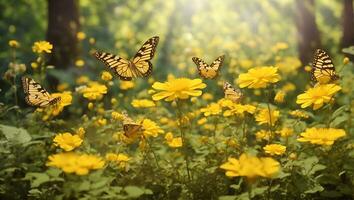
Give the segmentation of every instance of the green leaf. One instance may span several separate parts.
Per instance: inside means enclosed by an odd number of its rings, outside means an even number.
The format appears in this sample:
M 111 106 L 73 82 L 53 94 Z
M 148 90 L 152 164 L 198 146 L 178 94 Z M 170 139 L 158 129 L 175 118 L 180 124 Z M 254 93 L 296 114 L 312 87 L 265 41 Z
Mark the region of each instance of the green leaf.
M 321 185 L 317 184 L 315 185 L 310 189 L 305 191 L 304 193 L 311 194 L 312 194 L 323 191 L 324 189 Z
M 31 185 L 31 188 L 35 188 L 40 186 L 42 184 L 46 182 L 49 182 L 50 181 L 50 177 L 47 174 L 43 173 L 37 173 L 33 172 L 31 173 L 27 173 L 25 177 L 24 176 L 24 180 L 29 180 Z
M 23 129 L 24 128 L 19 128 L 11 126 L 0 124 L 0 129 L 5 136 L 7 140 L 11 142 L 16 144 L 20 144 L 28 142 L 31 140 L 31 136 L 28 134 L 27 130 Z
M 217 199 L 222 200 L 236 200 L 237 198 L 237 196 L 233 195 L 229 195 L 225 196 L 221 196 Z
M 349 54 L 350 54 L 354 55 L 354 46 L 350 46 L 350 47 L 342 49 L 342 52 Z
M 347 115 L 344 115 L 336 117 L 330 124 L 330 127 L 334 127 L 333 128 L 337 127 L 342 124 L 342 123 L 348 121 L 346 120 L 350 120 L 349 119 Z
M 133 186 L 128 186 L 124 188 L 125 192 L 127 193 L 129 197 L 134 198 L 135 198 L 139 197 L 145 193 L 145 190 L 139 187 Z
M 331 118 L 333 119 L 337 117 L 349 109 L 349 106 L 347 105 L 343 105 L 345 106 L 342 106 L 335 110 L 332 114 Z

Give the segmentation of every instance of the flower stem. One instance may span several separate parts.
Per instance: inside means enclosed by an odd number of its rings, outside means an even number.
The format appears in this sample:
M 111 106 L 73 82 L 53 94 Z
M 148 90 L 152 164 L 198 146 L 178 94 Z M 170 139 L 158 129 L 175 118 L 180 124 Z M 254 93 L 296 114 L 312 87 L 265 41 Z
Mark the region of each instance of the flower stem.
M 189 161 L 188 152 L 185 135 L 183 130 L 182 123 L 182 119 L 181 121 L 182 116 L 181 107 L 177 99 L 176 103 L 177 105 L 177 115 L 179 123 L 178 127 L 179 127 L 181 139 L 182 139 L 184 158 L 185 158 L 186 168 L 188 179 L 190 182 L 191 180 L 191 175 L 189 167 Z

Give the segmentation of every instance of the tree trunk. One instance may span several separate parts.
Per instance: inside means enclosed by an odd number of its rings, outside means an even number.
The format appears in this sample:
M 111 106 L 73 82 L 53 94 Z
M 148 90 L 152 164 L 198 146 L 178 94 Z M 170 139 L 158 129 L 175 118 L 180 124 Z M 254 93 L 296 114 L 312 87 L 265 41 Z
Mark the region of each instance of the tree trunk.
M 354 21 L 353 4 L 353 0 L 344 0 L 343 15 L 343 34 L 341 42 L 341 45 L 343 48 L 351 46 L 354 46 Z
M 295 5 L 296 3 L 296 25 L 298 32 L 298 45 L 299 57 L 303 64 L 308 64 L 312 60 L 315 49 L 320 47 L 320 38 L 315 19 L 314 10 L 315 5 L 314 4 L 314 0 L 296 0 Z
M 78 54 L 78 43 L 76 35 L 80 27 L 79 20 L 78 0 L 48 0 L 48 19 L 47 40 L 54 45 L 53 52 L 49 61 L 49 64 L 53 65 L 57 68 L 62 69 L 66 68 L 71 65 Z

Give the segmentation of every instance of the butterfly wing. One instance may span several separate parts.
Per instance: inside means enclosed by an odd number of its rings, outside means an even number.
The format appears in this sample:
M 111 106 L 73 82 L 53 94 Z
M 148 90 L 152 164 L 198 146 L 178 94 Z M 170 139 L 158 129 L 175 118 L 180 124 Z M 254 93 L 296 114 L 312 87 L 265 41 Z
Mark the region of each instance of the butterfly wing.
M 108 68 L 122 80 L 130 81 L 133 78 L 138 77 L 138 74 L 132 69 L 130 61 L 110 53 L 100 52 L 96 52 L 92 55 L 94 55 L 94 57 L 103 62 Z
M 138 51 L 134 57 L 132 62 L 134 65 L 135 69 L 134 69 L 138 75 L 138 76 L 145 77 L 149 76 L 152 72 L 152 65 L 150 61 L 153 57 L 155 54 L 156 48 L 158 44 L 159 40 L 159 36 L 154 36 L 146 41 Z
M 22 83 L 25 95 L 25 100 L 28 105 L 40 107 L 46 107 L 50 105 L 54 105 L 62 99 L 60 97 L 52 98 L 50 94 L 38 83 L 33 80 L 33 79 L 26 77 L 22 77 Z
M 232 101 L 236 103 L 239 103 L 241 100 L 243 96 L 242 92 L 238 89 L 235 89 L 230 83 L 226 82 L 225 82 L 223 87 L 224 91 L 224 94 L 226 99 L 230 99 Z
M 220 56 L 209 66 L 206 62 L 199 58 L 195 57 L 192 58 L 193 62 L 197 65 L 197 68 L 199 73 L 202 77 L 207 79 L 211 79 L 215 78 L 218 74 L 219 70 L 223 63 L 224 59 L 224 55 Z
M 324 50 L 318 49 L 317 49 L 315 54 L 311 72 L 311 80 L 318 83 L 325 84 L 338 79 L 338 76 L 336 75 L 335 68 L 332 61 L 330 57 Z
M 135 138 L 142 129 L 142 125 L 137 123 L 130 118 L 126 113 L 122 113 L 124 117 L 123 120 L 123 127 L 124 135 L 129 138 Z

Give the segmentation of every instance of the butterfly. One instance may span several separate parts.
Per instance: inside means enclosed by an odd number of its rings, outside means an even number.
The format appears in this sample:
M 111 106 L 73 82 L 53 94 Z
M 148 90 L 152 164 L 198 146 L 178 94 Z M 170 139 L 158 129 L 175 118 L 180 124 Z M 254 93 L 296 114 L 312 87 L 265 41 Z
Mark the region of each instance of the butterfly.
M 36 82 L 32 79 L 27 77 L 22 77 L 22 83 L 25 95 L 25 100 L 28 105 L 40 107 L 46 107 L 50 105 L 54 105 L 61 101 L 61 97 L 57 97 L 53 98 L 40 84 Z
M 146 41 L 131 60 L 126 59 L 110 53 L 100 52 L 95 52 L 93 55 L 99 60 L 100 60 L 122 80 L 128 81 L 133 79 L 131 78 L 141 77 L 145 77 L 149 76 L 152 72 L 152 65 L 150 61 L 153 57 L 155 53 L 159 40 L 159 36 L 154 36 Z
M 197 68 L 199 73 L 202 77 L 207 79 L 211 79 L 215 78 L 218 74 L 219 70 L 223 63 L 225 55 L 221 55 L 209 65 L 201 59 L 196 57 L 194 57 L 192 58 L 193 62 L 197 65 Z
M 124 135 L 129 138 L 136 138 L 139 133 L 143 130 L 143 126 L 141 124 L 137 123 L 128 116 L 126 112 L 123 112 L 123 127 Z
M 336 75 L 335 68 L 331 59 L 327 53 L 323 50 L 319 49 L 317 49 L 315 53 L 313 65 L 312 63 L 311 78 L 311 80 L 318 83 L 323 84 L 329 83 L 329 82 L 337 80 L 339 77 Z
M 236 103 L 239 103 L 243 96 L 242 92 L 238 89 L 235 89 L 230 83 L 226 82 L 225 82 L 223 87 L 225 98 L 230 100 Z

